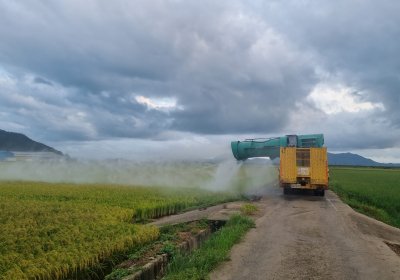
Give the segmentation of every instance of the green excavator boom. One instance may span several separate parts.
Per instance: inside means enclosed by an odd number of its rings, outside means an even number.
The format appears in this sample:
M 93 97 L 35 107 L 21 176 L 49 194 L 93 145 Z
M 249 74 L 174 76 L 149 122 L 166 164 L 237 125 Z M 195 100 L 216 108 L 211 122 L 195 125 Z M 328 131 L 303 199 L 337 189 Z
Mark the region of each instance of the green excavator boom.
M 231 142 L 231 146 L 234 157 L 238 160 L 245 160 L 249 158 L 256 157 L 270 157 L 271 160 L 276 158 L 280 156 L 280 147 L 296 147 L 300 148 L 319 147 L 323 147 L 324 142 L 324 138 L 323 134 L 314 134 L 310 135 L 287 135 L 283 137 L 269 138 L 247 139 L 244 141 L 235 141 Z

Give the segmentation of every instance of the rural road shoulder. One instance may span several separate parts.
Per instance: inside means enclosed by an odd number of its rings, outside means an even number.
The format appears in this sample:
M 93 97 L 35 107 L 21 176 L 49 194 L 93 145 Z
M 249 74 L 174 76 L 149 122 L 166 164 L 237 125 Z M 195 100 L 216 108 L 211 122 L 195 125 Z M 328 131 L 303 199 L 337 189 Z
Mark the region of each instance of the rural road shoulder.
M 261 209 L 256 220 L 257 227 L 251 230 L 245 237 L 241 243 L 234 246 L 231 252 L 231 260 L 224 263 L 210 275 L 212 280 L 236 279 L 400 279 L 400 258 L 382 240 L 400 244 L 400 230 L 389 226 L 354 212 L 349 206 L 345 204 L 331 191 L 327 191 L 325 197 L 301 194 L 284 196 L 279 188 L 274 184 L 259 190 L 254 194 L 264 196 L 259 205 Z
M 210 207 L 203 209 L 190 211 L 180 214 L 173 215 L 164 217 L 153 222 L 148 224 L 149 226 L 154 225 L 160 227 L 168 223 L 171 224 L 175 224 L 181 222 L 188 222 L 201 219 L 202 218 L 207 217 L 212 220 L 228 220 L 231 213 L 239 213 L 241 205 L 246 202 L 240 201 L 236 202 L 231 202 L 218 205 Z

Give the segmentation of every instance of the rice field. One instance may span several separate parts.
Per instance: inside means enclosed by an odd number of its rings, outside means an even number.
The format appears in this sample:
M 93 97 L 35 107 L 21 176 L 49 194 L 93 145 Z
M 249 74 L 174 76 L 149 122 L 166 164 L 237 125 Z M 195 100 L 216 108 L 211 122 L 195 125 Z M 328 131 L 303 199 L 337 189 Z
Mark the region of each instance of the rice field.
M 400 169 L 367 168 L 365 167 L 360 168 L 344 167 L 334 167 L 330 166 L 330 188 L 340 196 L 342 200 L 348 204 L 357 211 L 371 217 L 382 221 L 390 225 L 400 228 Z
M 192 206 L 228 201 L 234 198 L 226 193 L 217 193 L 197 188 L 182 188 L 178 189 L 157 187 L 146 187 L 111 185 L 81 185 L 65 183 L 52 183 L 17 181 L 0 182 L 0 279 L 59 279 L 72 278 L 80 272 L 105 260 L 114 254 L 128 252 L 139 248 L 145 244 L 152 242 L 158 238 L 159 234 L 157 227 L 148 227 L 133 223 L 137 219 L 162 217 L 162 216 L 175 213 Z
M 136 223 L 141 220 L 152 219 L 176 213 L 186 209 L 209 206 L 236 199 L 237 195 L 255 187 L 259 187 L 277 178 L 277 167 L 257 165 L 231 165 L 223 166 L 216 164 L 151 164 L 58 163 L 17 163 L 0 163 L 0 200 L 0 279 L 86 279 L 84 272 L 100 266 L 117 255 L 128 254 L 157 239 L 159 235 L 158 229 L 154 227 L 146 227 Z

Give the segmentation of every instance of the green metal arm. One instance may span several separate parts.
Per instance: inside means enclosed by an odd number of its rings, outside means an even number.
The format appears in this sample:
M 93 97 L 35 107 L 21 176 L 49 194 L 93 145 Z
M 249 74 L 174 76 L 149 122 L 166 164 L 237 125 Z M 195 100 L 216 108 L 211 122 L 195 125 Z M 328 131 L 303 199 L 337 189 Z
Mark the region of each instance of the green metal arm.
M 231 142 L 231 146 L 234 157 L 238 160 L 245 160 L 249 158 L 256 157 L 270 157 L 272 160 L 280 156 L 280 147 L 289 147 L 294 146 L 299 148 L 318 147 L 323 147 L 324 141 L 323 134 L 313 134 L 311 135 L 288 135 L 283 137 L 271 138 L 266 139 L 268 140 L 260 141 L 262 139 L 248 139 L 244 141 L 235 141 Z

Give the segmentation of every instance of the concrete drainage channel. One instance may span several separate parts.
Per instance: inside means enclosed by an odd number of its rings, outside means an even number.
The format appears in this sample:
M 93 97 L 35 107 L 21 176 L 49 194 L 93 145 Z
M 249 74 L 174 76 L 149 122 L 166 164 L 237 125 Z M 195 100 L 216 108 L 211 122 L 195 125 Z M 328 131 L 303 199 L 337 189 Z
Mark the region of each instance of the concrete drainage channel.
M 163 254 L 158 256 L 142 267 L 143 269 L 127 277 L 123 278 L 123 280 L 153 280 L 160 279 L 166 275 L 168 263 L 168 254 Z M 212 220 L 212 227 L 201 231 L 196 235 L 192 237 L 188 240 L 176 246 L 181 254 L 188 254 L 194 250 L 199 249 L 202 244 L 210 238 L 212 233 L 221 227 L 226 224 L 226 220 Z
M 211 222 L 211 228 L 209 229 L 200 231 L 197 235 L 191 237 L 189 240 L 182 243 L 177 246 L 181 253 L 187 253 L 197 249 L 208 239 L 209 239 L 212 233 L 225 225 L 231 214 L 236 213 L 240 213 L 240 208 L 246 202 L 240 201 L 232 202 L 214 206 L 199 210 L 190 211 L 182 214 L 174 215 L 163 218 L 158 221 L 148 224 L 153 225 L 160 227 L 168 223 L 174 225 L 178 224 L 180 222 L 189 223 L 205 217 Z M 150 280 L 162 278 L 166 273 L 168 262 L 168 257 L 166 253 L 162 255 L 157 255 L 155 259 L 144 265 L 142 270 L 141 270 L 122 279 L 124 280 Z

